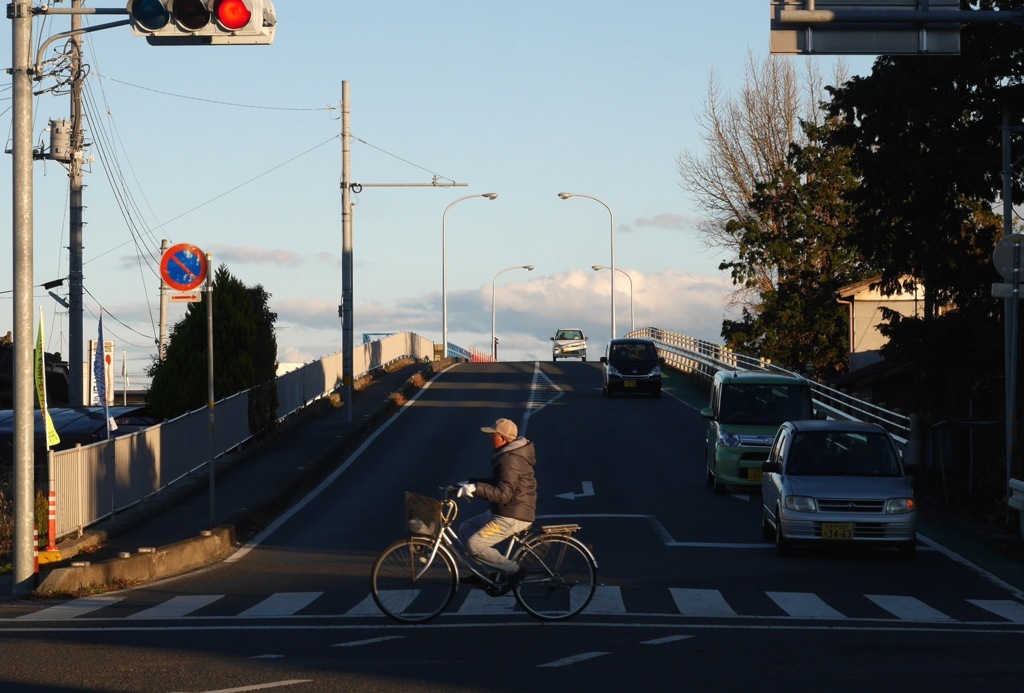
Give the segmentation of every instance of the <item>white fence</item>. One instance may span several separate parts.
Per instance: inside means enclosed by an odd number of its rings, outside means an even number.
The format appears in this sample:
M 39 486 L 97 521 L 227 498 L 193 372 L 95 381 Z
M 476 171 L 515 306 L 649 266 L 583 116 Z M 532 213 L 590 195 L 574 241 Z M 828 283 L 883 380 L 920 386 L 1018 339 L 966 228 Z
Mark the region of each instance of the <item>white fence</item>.
M 252 438 L 256 433 L 248 429 L 248 391 L 215 402 L 212 449 L 209 438 L 211 412 L 206 406 L 140 432 L 72 449 L 50 453 L 56 504 L 56 533 L 58 537 L 80 533 L 85 527 L 141 501 L 175 481 L 206 468 L 211 450 L 215 460 Z M 277 378 L 278 403 L 277 418 L 282 419 L 338 389 L 342 383 L 342 356 L 340 352 L 301 367 Z M 356 380 L 401 359 L 427 360 L 433 357 L 433 342 L 407 332 L 392 335 L 378 341 L 357 345 L 353 349 L 353 375 Z

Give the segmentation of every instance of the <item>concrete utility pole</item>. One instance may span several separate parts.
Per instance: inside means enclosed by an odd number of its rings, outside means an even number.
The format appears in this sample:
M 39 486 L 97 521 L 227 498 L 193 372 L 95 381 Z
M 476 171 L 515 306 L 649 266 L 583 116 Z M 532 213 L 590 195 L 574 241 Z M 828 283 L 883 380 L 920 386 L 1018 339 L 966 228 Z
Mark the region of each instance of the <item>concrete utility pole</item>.
M 346 423 L 352 423 L 353 371 L 353 310 L 352 306 L 353 288 L 353 276 L 352 219 L 350 157 L 350 102 L 348 82 L 343 80 L 341 109 L 342 141 L 342 282 L 341 304 L 339 308 L 343 334 L 342 357 L 343 403 Z
M 439 183 L 436 177 L 431 184 L 363 184 L 352 182 L 350 167 L 350 100 L 347 80 L 342 82 L 341 124 L 342 156 L 341 188 L 342 194 L 342 280 L 341 303 L 339 307 L 339 315 L 342 325 L 342 367 L 343 403 L 345 410 L 345 421 L 351 424 L 353 386 L 354 382 L 353 365 L 353 232 L 351 192 L 360 193 L 364 187 L 463 187 L 468 184 L 453 183 L 449 184 Z
M 82 108 L 82 59 L 80 34 L 74 33 L 71 39 L 72 44 L 71 133 L 69 171 L 70 198 L 69 291 L 69 345 L 67 358 L 69 367 L 69 404 L 73 407 L 84 406 L 83 366 L 84 362 L 83 289 L 84 275 L 83 270 L 84 232 L 83 213 L 83 180 L 84 142 Z M 74 13 L 71 17 L 72 32 L 77 32 L 81 27 L 81 15 Z M 72 9 L 81 8 L 83 0 L 73 0 Z
M 32 2 L 22 1 L 8 4 L 8 16 L 12 22 L 12 156 L 13 324 L 14 339 L 13 382 L 14 542 L 13 596 L 27 596 L 34 588 L 33 533 L 34 407 L 32 378 L 23 376 L 33 371 L 33 352 L 32 328 L 33 272 L 32 81 L 30 62 L 32 23 Z

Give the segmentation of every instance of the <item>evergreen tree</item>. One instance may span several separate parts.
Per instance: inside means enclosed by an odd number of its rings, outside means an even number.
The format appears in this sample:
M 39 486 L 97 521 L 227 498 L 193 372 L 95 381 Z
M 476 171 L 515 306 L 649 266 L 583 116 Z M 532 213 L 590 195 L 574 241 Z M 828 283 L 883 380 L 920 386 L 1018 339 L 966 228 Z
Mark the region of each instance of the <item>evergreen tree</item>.
M 759 355 L 796 371 L 809 366 L 826 378 L 845 371 L 849 346 L 847 312 L 837 303 L 838 289 L 871 273 L 845 243 L 853 224 L 851 205 L 844 198 L 858 184 L 849 165 L 849 149 L 829 144 L 827 137 L 835 123 L 819 126 L 803 123 L 805 145 L 792 144 L 786 160 L 769 180 L 758 184 L 750 204 L 750 212 L 740 220 L 730 222 L 726 227 L 735 240 L 737 259 L 720 264 L 720 269 L 731 271 L 734 284 L 754 288 L 764 267 L 770 267 L 776 279 L 774 288 L 760 291 L 760 301 L 756 310 L 744 308 L 741 321 L 725 321 L 722 334 L 729 346 L 740 352 Z
M 270 295 L 261 286 L 247 287 L 222 265 L 215 273 L 211 292 L 213 304 L 214 398 L 218 400 L 249 389 L 249 421 L 252 432 L 264 431 L 273 423 L 278 402 L 275 387 L 277 345 L 274 325 L 277 316 L 268 309 Z M 208 313 L 205 303 L 190 303 L 183 319 L 173 326 L 164 359 L 153 364 L 149 371 L 151 377 L 150 404 L 155 414 L 162 418 L 171 418 L 206 405 L 208 393 Z

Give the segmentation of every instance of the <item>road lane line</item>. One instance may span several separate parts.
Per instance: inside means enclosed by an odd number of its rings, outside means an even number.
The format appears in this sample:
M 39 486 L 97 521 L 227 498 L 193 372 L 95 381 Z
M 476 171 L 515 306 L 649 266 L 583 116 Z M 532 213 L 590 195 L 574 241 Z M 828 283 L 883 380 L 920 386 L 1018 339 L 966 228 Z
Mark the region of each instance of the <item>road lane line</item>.
M 589 652 L 573 656 L 564 658 L 543 664 L 538 665 L 538 668 L 549 668 L 560 667 L 574 664 L 591 659 L 612 654 L 608 652 Z

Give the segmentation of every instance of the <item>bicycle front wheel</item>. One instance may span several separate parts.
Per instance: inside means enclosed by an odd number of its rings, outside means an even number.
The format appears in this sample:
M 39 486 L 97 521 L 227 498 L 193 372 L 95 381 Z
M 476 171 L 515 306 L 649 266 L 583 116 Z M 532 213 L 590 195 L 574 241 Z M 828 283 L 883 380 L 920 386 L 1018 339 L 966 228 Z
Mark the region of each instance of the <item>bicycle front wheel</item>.
M 431 562 L 434 541 L 420 536 L 394 542 L 377 557 L 371 572 L 371 587 L 373 599 L 382 612 L 390 618 L 401 623 L 424 623 L 437 617 L 449 604 L 456 591 L 458 570 L 447 551 L 439 549 Z
M 585 609 L 595 594 L 597 566 L 590 552 L 576 539 L 562 535 L 546 535 L 538 538 L 523 547 L 519 554 L 518 564 L 525 574 L 512 591 L 520 606 L 531 615 L 542 620 L 555 621 L 571 618 Z

